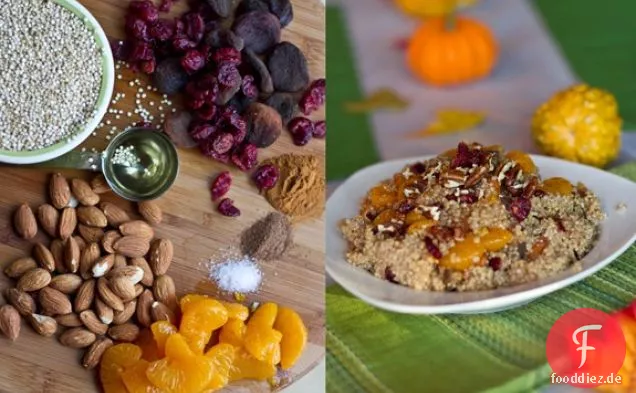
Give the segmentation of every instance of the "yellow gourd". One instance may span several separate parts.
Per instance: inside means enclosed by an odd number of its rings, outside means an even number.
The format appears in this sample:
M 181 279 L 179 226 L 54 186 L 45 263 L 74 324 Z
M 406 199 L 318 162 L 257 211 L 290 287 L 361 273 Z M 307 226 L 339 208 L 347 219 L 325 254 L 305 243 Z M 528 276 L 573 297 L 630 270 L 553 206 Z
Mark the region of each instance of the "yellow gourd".
M 437 17 L 445 15 L 454 11 L 458 8 L 469 6 L 475 3 L 477 0 L 395 0 L 396 3 L 403 12 L 411 16 L 420 17 Z

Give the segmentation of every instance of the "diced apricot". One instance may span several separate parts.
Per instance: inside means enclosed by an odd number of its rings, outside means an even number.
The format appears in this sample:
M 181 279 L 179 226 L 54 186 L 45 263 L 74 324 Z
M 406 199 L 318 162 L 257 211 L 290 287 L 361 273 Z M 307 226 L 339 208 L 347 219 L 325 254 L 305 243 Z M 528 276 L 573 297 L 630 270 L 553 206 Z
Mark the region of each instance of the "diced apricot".
M 294 310 L 284 307 L 279 307 L 278 314 L 274 326 L 275 329 L 281 332 L 283 336 L 280 344 L 281 354 L 281 367 L 286 370 L 292 367 L 300 357 L 307 343 L 307 329 L 300 316 Z
M 541 190 L 549 194 L 553 194 L 566 196 L 571 194 L 573 190 L 573 186 L 567 179 L 560 177 L 553 177 L 543 181 L 540 187 Z
M 523 172 L 532 174 L 537 172 L 536 166 L 531 158 L 527 153 L 521 151 L 515 150 L 507 152 L 506 157 L 516 162 L 521 168 Z
M 219 336 L 219 343 L 226 343 L 232 345 L 236 347 L 241 347 L 243 344 L 245 335 L 247 328 L 244 322 L 238 319 L 230 318 L 226 324 L 221 328 Z

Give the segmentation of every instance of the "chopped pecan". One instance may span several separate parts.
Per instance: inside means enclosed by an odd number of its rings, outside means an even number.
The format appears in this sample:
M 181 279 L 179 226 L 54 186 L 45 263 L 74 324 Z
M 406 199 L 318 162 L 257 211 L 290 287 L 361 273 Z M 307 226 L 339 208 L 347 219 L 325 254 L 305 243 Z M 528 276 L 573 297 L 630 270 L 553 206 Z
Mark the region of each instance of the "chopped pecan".
M 534 194 L 538 186 L 538 181 L 537 177 L 532 177 L 529 181 L 528 183 L 523 190 L 523 194 L 522 194 L 524 198 L 531 198 Z
M 442 177 L 443 185 L 446 188 L 456 188 L 461 186 L 465 184 L 467 177 L 463 172 L 456 169 L 447 171 Z
M 471 175 L 467 178 L 465 183 L 465 187 L 471 187 L 475 185 L 485 176 L 488 171 L 488 170 L 485 166 L 482 166 L 475 168 Z

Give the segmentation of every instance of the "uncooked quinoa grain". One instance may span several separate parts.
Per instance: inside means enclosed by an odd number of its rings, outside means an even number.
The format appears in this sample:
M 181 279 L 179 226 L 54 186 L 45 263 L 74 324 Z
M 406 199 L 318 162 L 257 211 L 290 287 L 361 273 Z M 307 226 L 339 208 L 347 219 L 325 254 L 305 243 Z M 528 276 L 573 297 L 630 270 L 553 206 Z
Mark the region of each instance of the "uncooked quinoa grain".
M 71 137 L 83 128 L 94 115 L 102 77 L 101 60 L 102 54 L 91 32 L 81 19 L 70 11 L 51 1 L 35 0 L 0 0 L 0 62 L 2 69 L 0 73 L 0 149 L 13 151 L 34 150 L 46 147 Z

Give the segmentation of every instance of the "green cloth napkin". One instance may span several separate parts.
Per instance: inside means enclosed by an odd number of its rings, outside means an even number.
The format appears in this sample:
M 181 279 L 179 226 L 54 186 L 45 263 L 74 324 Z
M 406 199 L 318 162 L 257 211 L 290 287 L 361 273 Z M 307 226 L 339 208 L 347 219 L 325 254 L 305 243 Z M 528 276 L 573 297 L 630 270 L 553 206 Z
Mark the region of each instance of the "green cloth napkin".
M 481 315 L 418 316 L 397 314 L 379 310 L 353 297 L 336 284 L 327 288 L 327 389 L 329 393 L 381 392 L 410 393 L 530 392 L 536 391 L 548 383 L 551 370 L 545 360 L 545 341 L 549 330 L 558 317 L 575 308 L 590 307 L 609 312 L 623 307 L 632 301 L 636 295 L 636 245 L 632 245 L 628 250 L 609 266 L 583 281 L 519 308 L 498 313 Z M 636 181 L 636 162 L 617 167 L 613 172 Z

